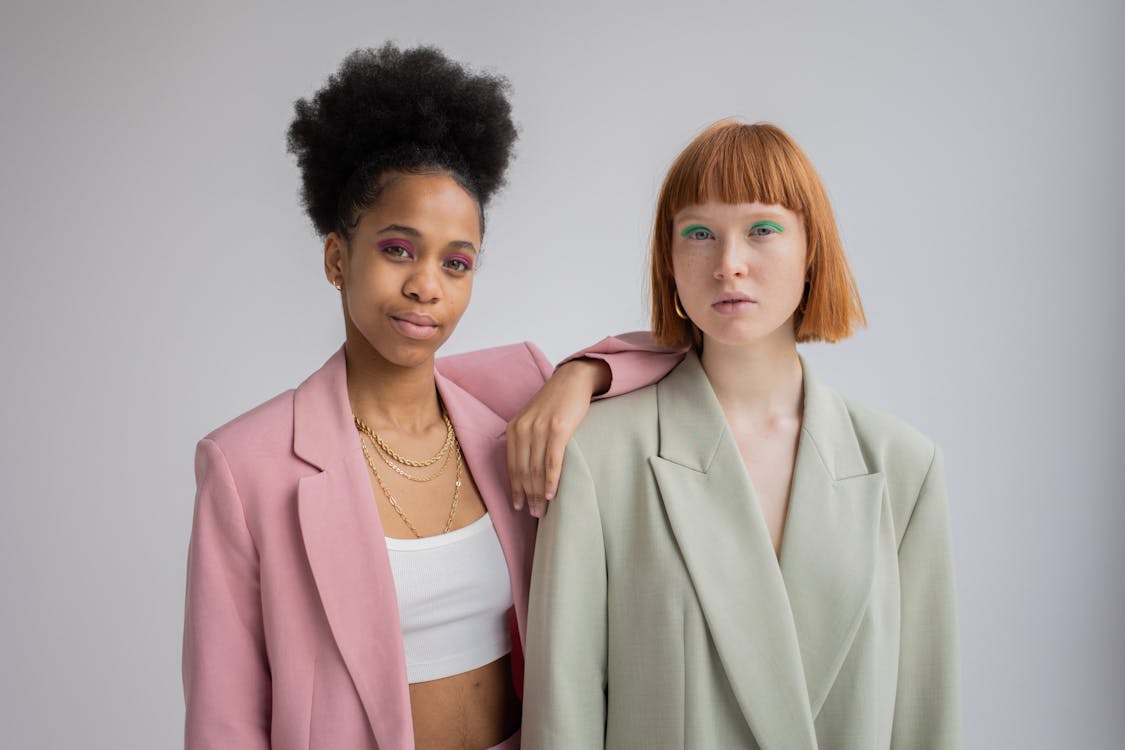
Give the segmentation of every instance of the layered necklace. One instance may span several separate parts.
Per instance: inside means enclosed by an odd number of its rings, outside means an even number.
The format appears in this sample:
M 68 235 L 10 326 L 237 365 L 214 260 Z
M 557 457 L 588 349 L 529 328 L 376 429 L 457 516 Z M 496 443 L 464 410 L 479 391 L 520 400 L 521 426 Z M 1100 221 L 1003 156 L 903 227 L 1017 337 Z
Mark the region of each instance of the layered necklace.
M 424 483 L 433 481 L 445 472 L 452 458 L 457 463 L 450 510 L 442 533 L 448 533 L 452 527 L 459 500 L 463 462 L 460 447 L 451 421 L 443 408 L 442 417 L 446 427 L 446 438 L 437 453 L 427 459 L 408 459 L 391 448 L 382 438 L 357 416 L 353 414 L 354 423 L 360 435 L 362 450 L 368 466 L 391 506 L 411 532 L 419 539 L 423 536 L 409 519 L 400 505 L 387 486 L 380 474 L 372 454 L 372 448 L 386 466 L 402 477 L 410 481 Z M 429 472 L 416 475 L 407 469 L 423 469 Z M 437 469 L 430 468 L 440 463 Z

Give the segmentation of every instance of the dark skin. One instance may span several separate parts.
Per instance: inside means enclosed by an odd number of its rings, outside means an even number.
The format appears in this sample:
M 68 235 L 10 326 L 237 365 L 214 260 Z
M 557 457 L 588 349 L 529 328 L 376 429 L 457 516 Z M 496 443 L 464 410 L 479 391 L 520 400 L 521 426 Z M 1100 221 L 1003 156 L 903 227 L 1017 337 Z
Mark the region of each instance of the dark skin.
M 325 272 L 329 282 L 340 285 L 345 319 L 348 392 L 353 412 L 401 456 L 418 459 L 436 454 L 447 436 L 434 379 L 435 352 L 453 331 L 468 304 L 481 236 L 479 207 L 473 197 L 446 174 L 389 174 L 382 176 L 383 188 L 378 203 L 363 212 L 349 238 L 329 233 L 325 247 Z M 519 729 L 521 708 L 512 683 L 510 657 L 506 656 L 467 672 L 409 686 L 416 747 L 431 750 L 479 750 L 499 743 Z M 550 484 L 546 467 L 561 465 L 561 451 L 589 404 L 590 394 L 609 385 L 605 363 L 577 362 L 564 366 L 513 423 L 523 426 L 508 432 L 517 438 L 515 454 L 537 471 L 539 500 Z M 454 461 L 430 483 L 410 482 L 382 463 L 374 449 L 368 449 L 381 479 L 419 535 L 442 534 L 450 511 L 455 473 Z M 461 528 L 480 518 L 487 510 L 467 465 L 463 465 L 457 510 L 450 529 Z M 415 533 L 388 500 L 374 473 L 369 470 L 374 501 L 387 537 L 414 538 Z M 411 470 L 414 474 L 429 475 L 437 468 Z M 559 453 L 557 461 L 547 456 L 552 450 Z

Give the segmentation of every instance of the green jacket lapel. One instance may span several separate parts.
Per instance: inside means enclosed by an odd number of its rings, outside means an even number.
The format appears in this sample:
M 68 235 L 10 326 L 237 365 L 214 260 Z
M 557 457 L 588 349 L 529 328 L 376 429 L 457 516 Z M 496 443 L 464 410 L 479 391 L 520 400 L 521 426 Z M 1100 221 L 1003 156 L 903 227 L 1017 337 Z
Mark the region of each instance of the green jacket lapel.
M 762 748 L 816 748 L 816 739 L 797 637 L 782 575 L 737 447 L 727 429 L 726 420 L 697 358 L 690 352 L 683 363 L 657 386 L 660 451 L 649 461 L 673 530 L 724 669 L 745 718 Z
M 877 531 L 884 508 L 884 482 L 882 473 L 869 473 L 844 400 L 810 375 L 806 365 L 804 384 L 804 415 L 780 556 L 780 565 L 794 619 L 813 716 L 817 716 L 844 661 L 867 606 L 873 582 Z

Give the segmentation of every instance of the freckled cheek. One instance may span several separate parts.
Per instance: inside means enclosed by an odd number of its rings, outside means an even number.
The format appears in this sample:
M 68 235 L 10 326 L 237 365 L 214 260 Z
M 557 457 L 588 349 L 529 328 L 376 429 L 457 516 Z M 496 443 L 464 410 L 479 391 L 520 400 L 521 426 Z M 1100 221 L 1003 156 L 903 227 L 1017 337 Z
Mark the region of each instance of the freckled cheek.
M 761 282 L 767 290 L 786 295 L 788 289 L 803 288 L 804 274 L 803 263 L 795 263 L 787 259 L 774 259 L 751 266 L 751 274 Z
M 673 256 L 673 275 L 677 282 L 677 286 L 689 287 L 699 285 L 709 279 L 713 271 L 706 261 L 704 257 L 696 253 L 685 252 Z
M 783 314 L 790 315 L 797 309 L 803 296 L 804 288 L 803 280 L 799 277 L 789 277 L 777 285 L 776 290 L 772 296 L 774 309 Z

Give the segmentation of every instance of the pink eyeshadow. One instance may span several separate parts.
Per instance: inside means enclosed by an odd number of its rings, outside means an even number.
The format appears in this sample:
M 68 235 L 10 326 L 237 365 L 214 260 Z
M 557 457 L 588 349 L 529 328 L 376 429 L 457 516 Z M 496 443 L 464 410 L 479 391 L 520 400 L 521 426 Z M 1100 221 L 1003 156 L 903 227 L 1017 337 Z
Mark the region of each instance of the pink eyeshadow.
M 378 242 L 378 246 L 380 249 L 392 246 L 400 246 L 412 253 L 414 252 L 414 246 L 407 240 L 399 238 L 393 238 L 391 239 L 382 240 Z

